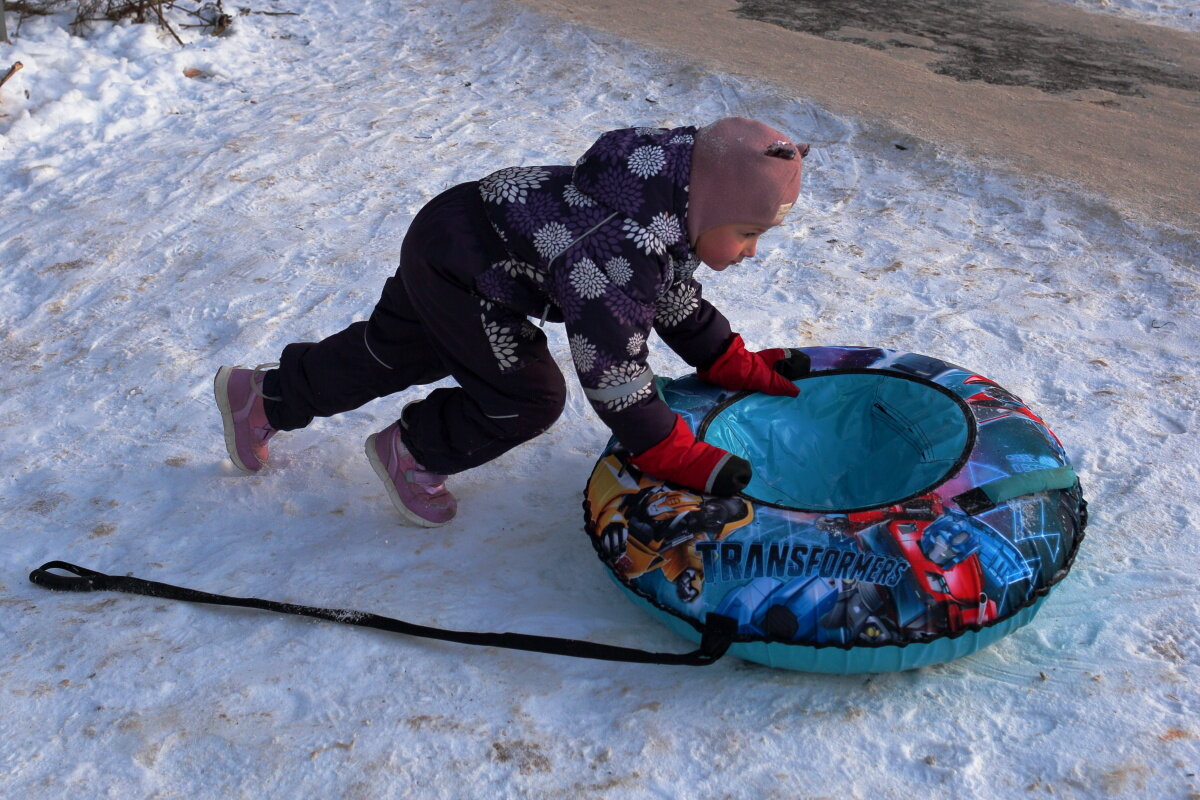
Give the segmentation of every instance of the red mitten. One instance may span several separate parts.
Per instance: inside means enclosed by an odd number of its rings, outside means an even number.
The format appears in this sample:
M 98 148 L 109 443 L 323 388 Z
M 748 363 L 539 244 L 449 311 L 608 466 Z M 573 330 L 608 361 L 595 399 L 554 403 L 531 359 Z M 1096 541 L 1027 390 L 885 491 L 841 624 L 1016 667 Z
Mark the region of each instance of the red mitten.
M 782 373 L 791 374 L 792 362 L 799 357 L 803 357 L 803 353 L 777 348 L 756 352 L 747 351 L 740 334 L 735 334 L 726 349 L 713 364 L 697 372 L 702 379 L 727 389 L 737 391 L 746 390 L 775 395 L 796 397 L 800 390 Z
M 639 469 L 654 476 L 697 491 L 724 496 L 732 496 L 746 487 L 751 479 L 751 469 L 748 462 L 721 449 L 697 440 L 688 425 L 677 415 L 676 422 L 670 434 L 656 445 L 631 458 L 632 463 Z

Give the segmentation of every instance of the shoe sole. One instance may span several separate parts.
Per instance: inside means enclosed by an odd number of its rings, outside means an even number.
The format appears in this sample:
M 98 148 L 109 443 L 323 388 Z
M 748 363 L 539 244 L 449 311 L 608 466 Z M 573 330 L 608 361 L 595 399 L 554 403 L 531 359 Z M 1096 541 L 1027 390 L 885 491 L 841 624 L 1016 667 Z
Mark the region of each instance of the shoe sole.
M 214 380 L 214 396 L 222 418 L 226 446 L 228 455 L 235 466 L 240 470 L 248 474 L 255 474 L 261 469 L 261 465 L 256 468 L 247 467 L 242 461 L 237 451 L 235 427 L 233 417 L 233 411 L 228 401 L 228 384 L 234 368 L 226 366 L 221 366 Z
M 425 519 L 409 509 L 403 502 L 391 479 L 386 466 L 378 456 L 375 445 L 377 434 L 372 434 L 366 439 L 365 452 L 374 471 L 383 484 L 394 507 L 405 520 L 419 527 L 432 528 L 444 526 L 450 522 L 436 522 Z

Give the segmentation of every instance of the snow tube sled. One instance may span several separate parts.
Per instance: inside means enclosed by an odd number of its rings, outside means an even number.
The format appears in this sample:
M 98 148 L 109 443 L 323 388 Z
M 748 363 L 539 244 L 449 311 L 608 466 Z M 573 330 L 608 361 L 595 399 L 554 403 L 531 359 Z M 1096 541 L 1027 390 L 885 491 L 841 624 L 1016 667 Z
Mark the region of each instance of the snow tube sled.
M 799 398 L 728 392 L 692 376 L 659 383 L 664 398 L 702 439 L 749 460 L 755 475 L 740 497 L 720 498 L 683 489 L 638 471 L 614 442 L 610 442 L 588 481 L 584 505 L 586 532 L 617 584 L 637 603 L 677 632 L 697 642 L 707 613 L 735 618 L 739 630 L 730 654 L 774 667 L 837 673 L 903 670 L 958 658 L 985 647 L 1032 620 L 1051 588 L 1067 574 L 1086 526 L 1086 507 L 1078 480 L 1058 439 L 1022 401 L 987 378 L 928 356 L 860 347 L 804 347 L 811 369 L 797 380 Z

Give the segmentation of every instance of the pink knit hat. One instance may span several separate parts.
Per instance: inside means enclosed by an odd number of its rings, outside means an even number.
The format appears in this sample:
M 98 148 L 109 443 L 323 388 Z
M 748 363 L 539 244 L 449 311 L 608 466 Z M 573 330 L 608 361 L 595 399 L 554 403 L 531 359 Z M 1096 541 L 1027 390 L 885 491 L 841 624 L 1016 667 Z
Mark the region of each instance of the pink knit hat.
M 799 196 L 802 158 L 809 152 L 808 144 L 794 144 L 785 135 L 762 123 L 739 117 L 721 119 L 698 130 L 695 137 L 691 172 L 687 221 L 689 238 L 693 245 L 704 231 L 729 223 L 745 223 L 769 228 L 780 223 Z

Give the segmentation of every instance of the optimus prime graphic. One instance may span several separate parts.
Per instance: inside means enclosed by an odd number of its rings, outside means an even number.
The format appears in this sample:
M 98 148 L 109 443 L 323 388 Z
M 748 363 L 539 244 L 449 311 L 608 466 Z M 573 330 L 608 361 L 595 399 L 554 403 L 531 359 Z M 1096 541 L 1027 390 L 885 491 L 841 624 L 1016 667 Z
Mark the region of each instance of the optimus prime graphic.
M 784 582 L 769 578 L 755 580 L 727 594 L 716 611 L 739 620 L 741 633 L 757 634 L 780 640 L 838 644 L 922 641 L 984 624 L 996 618 L 1002 610 L 994 598 L 1011 583 L 1029 578 L 1029 570 L 1018 551 L 1007 539 L 983 523 L 954 510 L 946 510 L 938 496 L 931 494 L 883 509 L 822 517 L 815 524 L 820 531 L 864 551 L 890 554 L 904 559 L 910 567 L 906 578 L 891 588 L 873 583 L 811 576 Z
M 876 621 L 884 636 L 902 630 L 912 639 L 958 632 L 966 628 L 983 625 L 997 617 L 996 593 L 1010 582 L 1026 577 L 1028 571 L 1019 551 L 1002 536 L 984 524 L 960 512 L 946 509 L 937 494 L 931 494 L 885 509 L 847 514 L 845 521 L 847 533 L 867 549 L 884 552 L 897 551 L 909 562 L 911 580 L 893 589 L 894 616 Z M 861 585 L 843 587 L 833 614 L 845 620 L 842 624 L 853 630 L 860 629 L 855 616 L 870 610 L 869 598 L 857 598 Z
M 601 460 L 600 472 L 589 484 L 587 503 L 589 528 L 601 556 L 621 578 L 628 581 L 655 570 L 661 570 L 664 577 L 674 585 L 680 601 L 689 602 L 699 597 L 704 582 L 703 561 L 694 544 L 702 540 L 718 541 L 753 521 L 753 507 L 744 499 L 714 497 L 687 490 L 673 489 L 653 479 L 646 478 L 635 468 L 624 464 L 613 454 Z

